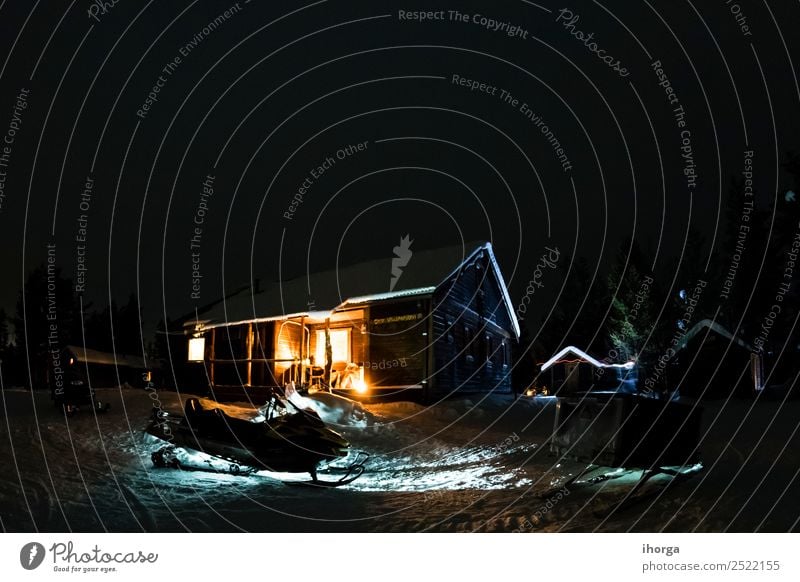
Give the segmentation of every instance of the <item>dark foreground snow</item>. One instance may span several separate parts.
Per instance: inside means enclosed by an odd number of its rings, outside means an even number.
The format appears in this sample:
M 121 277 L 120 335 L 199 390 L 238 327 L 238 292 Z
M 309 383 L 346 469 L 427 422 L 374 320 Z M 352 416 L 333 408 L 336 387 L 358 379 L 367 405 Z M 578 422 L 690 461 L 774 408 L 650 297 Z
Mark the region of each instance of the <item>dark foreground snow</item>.
M 150 455 L 160 443 L 143 433 L 152 405 L 147 393 L 137 390 L 101 390 L 97 397 L 112 404 L 109 414 L 82 413 L 68 420 L 53 407 L 48 394 L 11 390 L 0 393 L 0 523 L 5 531 L 459 531 L 755 531 L 798 531 L 800 476 L 799 403 L 735 401 L 707 406 L 703 421 L 709 433 L 702 446 L 703 470 L 668 488 L 666 479 L 655 479 L 642 500 L 621 511 L 608 514 L 639 476 L 633 473 L 604 483 L 560 490 L 561 485 L 583 466 L 572 462 L 561 463 L 548 453 L 546 440 L 553 426 L 555 407 L 553 400 L 499 398 L 450 400 L 428 408 L 408 403 L 386 403 L 361 407 L 332 399 L 314 404 L 357 448 L 372 454 L 365 474 L 350 486 L 333 490 L 288 485 L 263 474 L 243 477 L 152 468 Z M 182 398 L 173 392 L 159 393 L 165 409 L 180 410 Z M 228 408 L 231 413 L 248 416 L 256 411 L 245 406 Z

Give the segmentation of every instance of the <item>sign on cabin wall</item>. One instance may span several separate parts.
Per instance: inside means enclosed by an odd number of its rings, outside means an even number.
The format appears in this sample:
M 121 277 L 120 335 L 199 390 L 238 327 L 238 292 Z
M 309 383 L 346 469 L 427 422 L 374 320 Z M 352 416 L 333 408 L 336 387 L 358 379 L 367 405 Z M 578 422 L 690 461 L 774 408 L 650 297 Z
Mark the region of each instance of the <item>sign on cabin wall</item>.
M 408 321 L 413 322 L 423 319 L 424 315 L 423 313 L 417 313 L 413 314 L 396 315 L 379 318 L 374 318 L 371 322 L 373 326 L 377 326 Z
M 364 364 L 368 384 L 376 386 L 390 386 L 419 385 L 425 378 L 425 371 L 427 336 L 427 323 L 425 314 L 419 303 L 415 302 L 396 304 L 370 306 L 370 323 L 368 356 Z

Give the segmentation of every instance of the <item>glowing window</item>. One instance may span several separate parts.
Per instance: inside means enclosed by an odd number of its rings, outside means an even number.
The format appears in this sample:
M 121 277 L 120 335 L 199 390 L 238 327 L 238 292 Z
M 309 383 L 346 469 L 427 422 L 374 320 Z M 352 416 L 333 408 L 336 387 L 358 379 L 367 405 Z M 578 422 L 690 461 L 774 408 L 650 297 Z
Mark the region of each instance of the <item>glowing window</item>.
M 188 361 L 196 362 L 200 362 L 204 360 L 205 342 L 205 337 L 196 337 L 194 338 L 190 338 L 188 346 Z
M 332 362 L 337 362 L 341 361 L 346 362 L 350 362 L 350 329 L 335 329 L 329 331 L 332 351 Z M 316 341 L 315 360 L 316 364 L 320 366 L 324 365 L 326 361 L 325 354 L 325 330 L 318 330 L 316 333 Z

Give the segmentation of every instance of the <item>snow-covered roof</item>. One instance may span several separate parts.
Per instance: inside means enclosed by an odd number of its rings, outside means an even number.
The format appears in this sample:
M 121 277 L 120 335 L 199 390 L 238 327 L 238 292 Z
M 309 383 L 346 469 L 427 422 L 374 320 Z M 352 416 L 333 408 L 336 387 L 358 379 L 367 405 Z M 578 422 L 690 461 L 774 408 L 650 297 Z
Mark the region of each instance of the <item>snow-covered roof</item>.
M 423 287 L 421 288 L 388 292 L 349 298 L 344 301 L 339 307 L 342 307 L 346 305 L 354 305 L 362 303 L 412 296 L 432 294 L 436 289 L 436 287 Z
M 78 362 L 92 364 L 113 365 L 121 367 L 127 367 L 145 369 L 146 367 L 144 360 L 141 356 L 122 354 L 117 354 L 86 348 L 80 346 L 68 345 L 65 349 L 71 353 Z
M 582 350 L 574 346 L 566 346 L 547 361 L 541 365 L 542 372 L 557 363 L 580 361 L 584 361 L 598 368 L 620 368 L 629 369 L 633 368 L 635 364 L 631 361 L 620 364 L 618 363 L 608 363 L 597 360 Z M 569 354 L 574 356 L 578 359 L 570 359 L 564 358 Z
M 224 300 L 216 302 L 186 320 L 186 325 L 197 322 L 204 329 L 248 323 L 274 321 L 291 317 L 299 317 L 315 312 L 334 312 L 354 305 L 398 298 L 431 295 L 479 253 L 486 252 L 502 293 L 505 306 L 515 334 L 519 338 L 520 330 L 516 314 L 490 242 L 481 242 L 430 250 L 415 251 L 399 278 L 394 281 L 394 288 L 389 291 L 392 268 L 391 258 L 370 261 L 276 283 L 258 290 L 247 287 L 233 293 Z
M 735 343 L 741 347 L 748 350 L 753 351 L 754 347 L 740 338 L 735 336 L 727 329 L 719 323 L 710 319 L 703 319 L 697 323 L 687 331 L 678 343 L 678 348 L 682 349 L 702 330 L 707 328 L 730 341 Z

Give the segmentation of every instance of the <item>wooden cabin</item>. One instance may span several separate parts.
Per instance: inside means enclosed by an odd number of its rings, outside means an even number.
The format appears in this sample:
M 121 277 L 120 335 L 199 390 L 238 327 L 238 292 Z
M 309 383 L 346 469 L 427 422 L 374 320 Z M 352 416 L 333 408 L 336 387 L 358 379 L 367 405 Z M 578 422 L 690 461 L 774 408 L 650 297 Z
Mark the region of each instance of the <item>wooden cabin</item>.
M 575 346 L 567 346 L 555 354 L 548 360 L 540 364 L 540 372 L 537 383 L 540 392 L 544 390 L 551 395 L 567 395 L 593 391 L 609 391 L 631 393 L 636 392 L 637 370 L 634 362 L 614 362 L 607 358 L 601 362 Z
M 750 344 L 732 333 L 719 323 L 710 319 L 702 319 L 685 333 L 679 342 L 670 372 L 670 384 L 678 388 L 681 395 L 697 398 L 718 398 L 727 397 L 733 393 L 741 395 L 753 395 L 763 389 L 764 379 L 762 355 Z
M 187 332 L 186 359 L 200 370 L 193 378 L 205 379 L 210 395 L 219 399 L 256 399 L 291 382 L 298 386 L 336 391 L 359 397 L 399 392 L 410 399 L 438 398 L 461 392 L 511 392 L 511 343 L 519 339 L 519 325 L 490 242 L 414 253 L 399 273 L 391 259 L 378 260 L 286 281 L 264 288 L 257 285 L 232 294 L 184 323 Z M 181 386 L 181 390 L 196 391 L 201 387 Z

